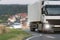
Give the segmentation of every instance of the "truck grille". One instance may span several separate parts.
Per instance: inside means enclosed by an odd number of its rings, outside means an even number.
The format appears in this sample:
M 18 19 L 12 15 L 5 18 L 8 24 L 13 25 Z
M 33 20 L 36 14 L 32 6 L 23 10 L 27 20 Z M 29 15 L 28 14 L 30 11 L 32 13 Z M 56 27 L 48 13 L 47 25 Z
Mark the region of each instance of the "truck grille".
M 47 22 L 48 20 L 49 24 L 56 25 L 60 25 L 60 20 L 54 20 L 56 19 L 52 20 L 47 19 Z
M 50 23 L 48 24 L 54 25 L 53 30 L 56 31 L 60 31 L 60 20 L 54 20 L 56 19 L 52 20 L 46 20 Z

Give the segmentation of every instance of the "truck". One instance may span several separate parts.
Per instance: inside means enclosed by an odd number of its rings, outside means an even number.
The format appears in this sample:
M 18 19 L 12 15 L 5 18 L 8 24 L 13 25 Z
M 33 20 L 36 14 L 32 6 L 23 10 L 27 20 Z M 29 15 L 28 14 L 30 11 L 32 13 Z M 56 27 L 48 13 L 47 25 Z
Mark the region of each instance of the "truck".
M 44 1 L 40 0 L 40 1 L 33 4 L 28 5 L 28 20 L 30 28 L 31 31 L 35 31 L 36 30 L 44 32 L 50 32 L 54 33 L 56 31 L 60 31 L 60 1 Z

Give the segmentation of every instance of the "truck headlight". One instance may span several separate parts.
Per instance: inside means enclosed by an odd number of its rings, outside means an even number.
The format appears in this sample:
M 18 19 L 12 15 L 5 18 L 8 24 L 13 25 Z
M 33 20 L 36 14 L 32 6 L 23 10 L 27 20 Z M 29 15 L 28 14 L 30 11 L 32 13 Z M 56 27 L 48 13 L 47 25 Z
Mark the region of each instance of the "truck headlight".
M 50 27 L 49 23 L 48 25 L 47 23 L 45 26 L 46 29 L 49 29 Z
M 51 28 L 49 24 L 45 24 L 44 27 L 44 29 L 50 29 Z

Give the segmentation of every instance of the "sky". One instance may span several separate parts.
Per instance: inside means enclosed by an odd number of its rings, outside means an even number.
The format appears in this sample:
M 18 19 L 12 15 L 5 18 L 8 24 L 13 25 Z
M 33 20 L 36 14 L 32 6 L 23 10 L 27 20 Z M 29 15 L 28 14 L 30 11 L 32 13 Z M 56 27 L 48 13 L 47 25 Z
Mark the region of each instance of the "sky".
M 0 4 L 32 4 L 40 0 L 0 0 Z

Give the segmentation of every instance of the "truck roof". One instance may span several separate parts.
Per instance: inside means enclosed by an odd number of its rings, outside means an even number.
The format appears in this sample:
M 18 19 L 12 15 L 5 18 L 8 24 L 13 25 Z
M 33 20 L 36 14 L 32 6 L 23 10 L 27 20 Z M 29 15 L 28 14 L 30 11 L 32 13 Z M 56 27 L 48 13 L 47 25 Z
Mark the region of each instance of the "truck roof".
M 60 5 L 60 1 L 44 1 L 44 5 Z

